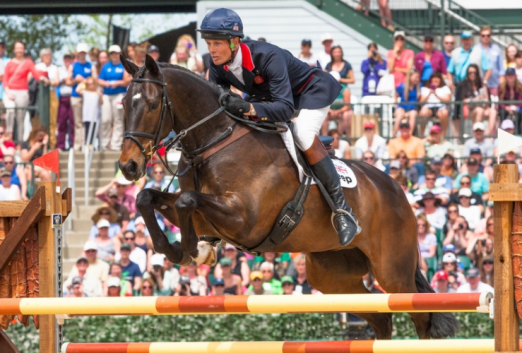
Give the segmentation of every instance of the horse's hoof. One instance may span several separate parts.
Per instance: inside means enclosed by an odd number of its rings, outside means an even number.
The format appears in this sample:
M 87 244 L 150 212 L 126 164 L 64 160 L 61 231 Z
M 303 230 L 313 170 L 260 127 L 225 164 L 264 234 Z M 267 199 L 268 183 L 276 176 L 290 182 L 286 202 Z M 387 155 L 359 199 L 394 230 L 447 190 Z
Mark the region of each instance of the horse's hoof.
M 199 241 L 197 246 L 198 250 L 198 256 L 194 258 L 193 259 L 199 264 L 197 265 L 203 264 L 207 265 L 211 267 L 216 265 L 217 261 L 217 255 L 214 247 L 213 247 L 208 243 L 205 241 Z

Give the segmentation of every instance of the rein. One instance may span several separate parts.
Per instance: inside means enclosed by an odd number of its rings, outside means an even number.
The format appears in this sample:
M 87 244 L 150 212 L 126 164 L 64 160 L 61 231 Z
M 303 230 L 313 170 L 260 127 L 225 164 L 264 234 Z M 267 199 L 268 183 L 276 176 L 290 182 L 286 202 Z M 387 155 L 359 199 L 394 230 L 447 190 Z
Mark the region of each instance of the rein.
M 133 78 L 130 82 L 141 83 L 151 83 L 161 85 L 163 90 L 162 95 L 162 102 L 160 114 L 160 120 L 154 134 L 144 132 L 128 130 L 124 132 L 124 139 L 130 139 L 136 143 L 140 149 L 146 160 L 150 159 L 155 152 L 161 147 L 166 146 L 165 155 L 164 159 L 158 154 L 159 159 L 172 176 L 171 181 L 163 191 L 166 192 L 169 188 L 175 177 L 184 176 L 194 164 L 193 159 L 204 152 L 230 136 L 238 122 L 243 124 L 251 128 L 265 133 L 276 134 L 280 134 L 287 131 L 285 127 L 269 122 L 256 122 L 251 120 L 236 116 L 225 110 L 224 100 L 229 93 L 224 91 L 222 87 L 218 86 L 221 92 L 218 101 L 220 107 L 212 113 L 189 127 L 180 131 L 176 136 L 162 143 L 160 135 L 163 128 L 165 119 L 168 111 L 171 121 L 172 132 L 174 128 L 175 120 L 172 108 L 172 104 L 170 100 L 166 89 L 167 85 L 163 71 L 158 64 L 158 68 L 161 75 L 161 80 L 143 78 L 147 69 L 143 69 L 142 73 L 137 78 Z M 181 142 L 188 132 L 205 123 L 223 112 L 235 121 L 218 137 L 206 145 L 191 151 L 186 151 Z M 180 142 L 182 152 L 188 160 L 187 167 L 181 172 L 177 171 L 173 172 L 168 164 L 167 155 L 170 149 L 178 142 Z M 150 140 L 146 146 L 143 146 L 138 137 L 146 138 Z

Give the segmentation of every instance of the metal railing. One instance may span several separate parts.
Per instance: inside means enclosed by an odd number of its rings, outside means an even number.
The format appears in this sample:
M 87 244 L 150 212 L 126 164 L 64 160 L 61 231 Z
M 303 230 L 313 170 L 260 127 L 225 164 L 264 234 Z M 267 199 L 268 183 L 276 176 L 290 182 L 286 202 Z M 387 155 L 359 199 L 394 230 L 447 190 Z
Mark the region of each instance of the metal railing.
M 95 150 L 99 149 L 101 142 L 98 131 L 101 121 L 102 120 L 98 117 L 96 122 L 89 125 L 89 129 L 85 143 L 83 146 L 84 158 L 84 181 L 85 191 L 84 189 L 85 206 L 89 206 L 89 174 L 91 166 L 94 153 Z M 92 144 L 90 143 L 92 139 Z

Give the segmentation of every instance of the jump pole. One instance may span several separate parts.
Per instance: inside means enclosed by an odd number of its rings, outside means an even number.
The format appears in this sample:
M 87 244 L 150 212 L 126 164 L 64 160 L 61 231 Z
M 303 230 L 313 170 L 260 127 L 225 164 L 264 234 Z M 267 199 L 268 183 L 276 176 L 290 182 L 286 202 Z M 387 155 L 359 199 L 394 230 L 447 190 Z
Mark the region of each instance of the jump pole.
M 198 314 L 260 314 L 297 313 L 378 312 L 382 313 L 405 312 L 489 312 L 489 304 L 494 295 L 486 293 L 416 294 L 357 294 L 312 296 L 314 295 L 290 296 L 216 296 L 202 297 L 198 296 L 190 297 L 121 297 L 87 298 L 26 298 L 0 299 L 0 314 L 22 315 L 153 315 Z

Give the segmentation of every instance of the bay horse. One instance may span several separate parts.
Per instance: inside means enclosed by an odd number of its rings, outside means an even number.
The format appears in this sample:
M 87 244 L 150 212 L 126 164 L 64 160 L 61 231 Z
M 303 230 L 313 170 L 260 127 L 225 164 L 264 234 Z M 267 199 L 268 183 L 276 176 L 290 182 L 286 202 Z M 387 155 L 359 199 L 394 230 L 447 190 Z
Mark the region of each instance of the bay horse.
M 233 241 L 250 248 L 262 242 L 272 228 L 280 211 L 295 195 L 300 185 L 297 168 L 286 149 L 281 137 L 254 130 L 228 145 L 192 168 L 187 168 L 187 158 L 181 158 L 177 169 L 186 173 L 179 177 L 180 192 L 166 193 L 151 189 L 144 189 L 138 194 L 137 204 L 151 235 L 155 250 L 166 255 L 172 262 L 185 265 L 198 258 L 198 238 L 204 235 Z M 345 161 L 357 177 L 357 187 L 343 190 L 358 218 L 363 231 L 346 247 L 341 247 L 330 220 L 331 210 L 316 185 L 312 185 L 304 205 L 304 215 L 300 223 L 285 241 L 272 250 L 276 252 L 306 252 L 306 267 L 309 284 L 324 294 L 369 293 L 363 282 L 362 276 L 371 271 L 385 291 L 389 293 L 427 293 L 434 292 L 418 268 L 418 249 L 416 220 L 402 189 L 391 177 L 370 165 L 360 161 Z M 185 151 L 195 151 L 218 138 L 235 122 L 222 111 L 189 131 L 184 131 L 218 111 L 220 91 L 217 86 L 181 67 L 157 63 L 147 54 L 145 65 L 141 68 L 122 58 L 123 65 L 133 79 L 123 100 L 127 130 L 118 166 L 128 180 L 137 180 L 146 174 L 146 165 L 154 151 L 153 147 L 173 130 L 184 137 L 180 140 Z M 454 336 L 457 326 L 456 318 L 446 313 L 410 313 L 420 339 Z M 356 315 L 367 321 L 375 331 L 377 339 L 390 339 L 392 334 L 392 313 L 361 313 Z M 166 236 L 157 224 L 154 209 L 181 229 L 181 241 L 170 244 Z

